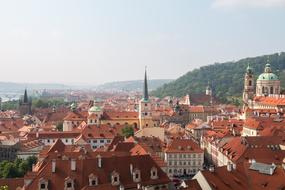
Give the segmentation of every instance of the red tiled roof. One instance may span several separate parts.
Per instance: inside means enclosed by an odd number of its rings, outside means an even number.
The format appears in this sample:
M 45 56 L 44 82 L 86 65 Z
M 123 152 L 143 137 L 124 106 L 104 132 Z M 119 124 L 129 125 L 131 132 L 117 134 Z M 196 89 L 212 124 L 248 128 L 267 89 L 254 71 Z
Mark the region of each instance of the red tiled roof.
M 112 172 L 116 171 L 119 175 L 120 181 L 122 185 L 126 188 L 137 188 L 137 183 L 133 182 L 132 174 L 131 176 L 130 171 L 130 165 L 132 165 L 133 169 L 139 169 L 141 173 L 141 182 L 140 182 L 143 186 L 159 184 L 165 184 L 167 185 L 170 181 L 166 174 L 165 174 L 151 158 L 149 155 L 145 155 L 141 156 L 135 156 L 113 157 L 102 157 L 102 168 L 98 168 L 98 159 L 93 158 L 91 159 L 76 159 L 76 171 L 71 171 L 70 164 L 71 166 L 70 160 L 56 159 L 56 170 L 53 174 L 51 170 L 52 165 L 50 160 L 39 172 L 37 172 L 35 177 L 31 184 L 27 186 L 26 190 L 33 190 L 38 188 L 38 183 L 41 178 L 49 180 L 49 189 L 64 189 L 64 180 L 68 177 L 75 179 L 75 184 L 76 190 L 78 190 L 88 185 L 88 177 L 91 173 L 97 176 L 99 181 L 98 188 L 102 185 L 110 184 L 110 176 Z M 158 179 L 150 179 L 150 172 L 152 167 L 156 167 L 158 171 Z
M 174 139 L 167 148 L 165 152 L 170 153 L 187 153 L 187 152 L 191 153 L 193 152 L 198 153 L 202 153 L 203 151 L 193 140 L 187 139 Z
M 255 97 L 254 100 L 256 102 L 268 105 L 277 106 L 285 106 L 285 98 L 280 97 L 276 98 L 278 97 L 272 97 L 266 96 L 268 97 L 261 96 L 257 96 L 259 97 Z
M 104 112 L 103 115 L 103 119 L 108 120 L 117 120 L 121 119 L 123 120 L 127 119 L 129 120 L 133 119 L 137 120 L 138 118 L 138 112 L 129 112 L 125 111 L 117 112 L 113 111 L 111 112 Z

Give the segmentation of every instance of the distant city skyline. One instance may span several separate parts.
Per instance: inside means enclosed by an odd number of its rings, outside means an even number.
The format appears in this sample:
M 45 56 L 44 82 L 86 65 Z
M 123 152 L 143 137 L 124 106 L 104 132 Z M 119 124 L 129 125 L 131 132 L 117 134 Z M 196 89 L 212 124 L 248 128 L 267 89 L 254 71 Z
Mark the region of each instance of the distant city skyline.
M 112 0 L 108 1 L 100 0 L 84 0 L 80 1 L 70 0 L 56 0 L 42 1 L 31 0 L 23 1 L 12 0 L 0 2 L 0 62 L 1 68 L 0 81 L 7 82 L 34 83 L 51 83 L 95 85 L 113 81 L 142 80 L 144 76 L 144 69 L 147 65 L 149 79 L 176 79 L 185 73 L 201 66 L 244 58 L 285 51 L 285 27 L 283 23 L 285 18 L 285 0 L 208 0 L 202 1 L 180 0 L 143 0 Z

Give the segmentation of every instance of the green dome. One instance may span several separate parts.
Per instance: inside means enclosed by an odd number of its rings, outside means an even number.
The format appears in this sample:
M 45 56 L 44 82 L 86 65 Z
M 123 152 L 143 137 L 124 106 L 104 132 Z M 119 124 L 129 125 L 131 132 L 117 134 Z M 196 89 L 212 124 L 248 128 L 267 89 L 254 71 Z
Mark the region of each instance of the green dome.
M 259 74 L 258 80 L 279 80 L 278 76 L 273 73 L 264 73 L 260 75 Z
M 268 63 L 265 65 L 264 73 L 261 74 L 258 78 L 258 80 L 265 80 L 270 81 L 279 80 L 278 76 L 276 74 L 272 73 L 271 65 Z
M 94 106 L 90 108 L 89 111 L 90 112 L 100 112 L 102 109 L 98 106 Z

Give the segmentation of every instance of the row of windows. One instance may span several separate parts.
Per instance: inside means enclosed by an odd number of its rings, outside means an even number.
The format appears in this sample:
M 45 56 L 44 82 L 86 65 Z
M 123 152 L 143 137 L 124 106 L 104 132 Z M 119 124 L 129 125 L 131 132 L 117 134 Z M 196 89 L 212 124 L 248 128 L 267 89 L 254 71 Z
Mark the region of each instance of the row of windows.
M 69 143 L 69 142 L 73 144 L 74 143 L 74 139 L 67 139 L 63 140 L 62 138 L 62 142 Z M 54 143 L 56 140 L 57 139 L 47 139 L 47 143 Z
M 106 143 L 110 143 L 112 141 L 110 139 L 104 140 L 106 139 L 99 139 L 101 140 L 97 139 L 99 140 L 96 139 L 92 140 L 88 140 L 88 143 L 93 143 L 93 144 L 101 142 L 99 143 L 105 143 L 106 140 Z
M 174 165 L 175 167 L 176 165 L 180 166 L 178 165 L 183 166 L 181 165 L 187 166 L 185 165 L 191 166 L 195 166 L 197 164 L 199 166 L 200 166 L 202 162 L 200 161 L 196 161 L 198 162 L 194 161 L 190 162 L 192 161 L 185 162 L 187 161 L 181 162 L 183 161 L 176 162 L 178 161 L 169 161 L 168 164 L 170 166 Z
M 168 158 L 197 158 L 195 157 L 200 158 L 202 157 L 202 154 L 170 154 L 169 153 Z
M 185 174 L 194 174 L 200 170 L 198 169 L 184 169 L 180 168 L 182 169 L 169 169 L 168 172 L 170 174 L 175 174 L 173 175 L 178 174 L 182 174 L 180 175 Z

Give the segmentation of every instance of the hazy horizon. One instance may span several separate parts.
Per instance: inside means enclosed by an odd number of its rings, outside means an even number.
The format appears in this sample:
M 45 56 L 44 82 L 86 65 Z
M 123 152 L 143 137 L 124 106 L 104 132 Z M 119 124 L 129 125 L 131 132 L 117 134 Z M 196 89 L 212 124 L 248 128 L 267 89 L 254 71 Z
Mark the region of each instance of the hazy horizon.
M 119 1 L 87 0 L 78 1 L 72 0 L 48 1 L 26 0 L 28 1 L 10 0 L 0 2 L 0 62 L 1 68 L 0 81 L 22 83 L 45 83 L 95 85 L 116 81 L 142 80 L 144 75 L 144 66 L 148 67 L 149 79 L 175 79 L 189 71 L 199 67 L 217 62 L 223 62 L 285 51 L 285 27 L 283 23 L 285 16 L 285 0 L 207 0 L 203 1 L 175 0 L 143 0 L 123 0 Z

